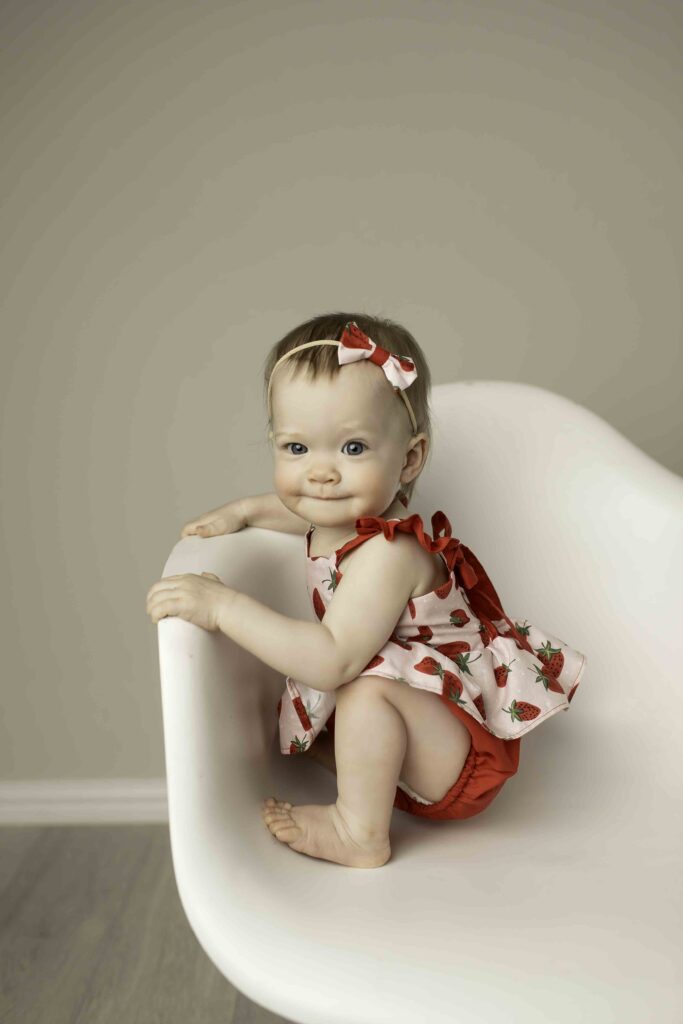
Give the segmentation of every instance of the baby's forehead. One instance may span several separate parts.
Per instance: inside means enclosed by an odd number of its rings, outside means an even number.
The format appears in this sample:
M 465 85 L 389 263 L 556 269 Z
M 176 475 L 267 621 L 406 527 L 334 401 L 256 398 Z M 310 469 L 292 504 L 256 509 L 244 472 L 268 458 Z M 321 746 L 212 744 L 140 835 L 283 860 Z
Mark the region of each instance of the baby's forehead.
M 333 374 L 319 372 L 315 378 L 310 373 L 299 368 L 296 372 L 284 373 L 278 380 L 274 379 L 271 397 L 274 409 L 288 413 L 293 410 L 318 410 L 324 407 L 327 419 L 331 419 L 335 414 L 342 419 L 351 414 L 367 417 L 374 421 L 391 413 L 395 396 L 383 373 L 379 368 L 356 363 L 342 367 L 339 373 Z
M 378 435 L 386 433 L 390 424 L 387 416 L 379 414 L 376 407 L 346 407 L 342 410 L 333 406 L 318 410 L 307 410 L 300 405 L 297 409 L 284 410 L 274 415 L 274 430 L 280 433 L 304 433 L 310 436 L 323 437 L 354 433 L 358 435 Z

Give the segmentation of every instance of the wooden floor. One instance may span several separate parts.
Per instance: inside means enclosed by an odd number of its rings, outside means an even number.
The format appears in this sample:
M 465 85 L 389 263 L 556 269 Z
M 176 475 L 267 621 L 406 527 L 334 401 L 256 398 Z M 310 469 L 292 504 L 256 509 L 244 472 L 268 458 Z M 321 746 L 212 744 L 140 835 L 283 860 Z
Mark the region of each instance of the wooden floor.
M 4 1024 L 276 1024 L 284 1020 L 248 1000 L 224 978 L 203 951 L 190 928 L 181 905 L 173 875 L 168 827 L 158 825 L 118 826 L 5 827 L 0 829 L 0 1021 Z

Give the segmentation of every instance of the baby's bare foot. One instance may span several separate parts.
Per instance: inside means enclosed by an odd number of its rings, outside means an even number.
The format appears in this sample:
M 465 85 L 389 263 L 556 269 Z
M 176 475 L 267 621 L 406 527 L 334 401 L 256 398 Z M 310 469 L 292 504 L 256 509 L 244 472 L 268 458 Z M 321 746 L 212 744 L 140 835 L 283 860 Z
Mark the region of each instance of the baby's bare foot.
M 354 835 L 350 826 L 343 817 L 336 804 L 292 806 L 290 802 L 278 801 L 270 796 L 262 805 L 262 816 L 272 834 L 280 841 L 288 844 L 293 850 L 316 858 L 329 860 L 345 866 L 369 868 L 382 866 L 390 859 L 391 851 L 389 837 L 370 842 Z

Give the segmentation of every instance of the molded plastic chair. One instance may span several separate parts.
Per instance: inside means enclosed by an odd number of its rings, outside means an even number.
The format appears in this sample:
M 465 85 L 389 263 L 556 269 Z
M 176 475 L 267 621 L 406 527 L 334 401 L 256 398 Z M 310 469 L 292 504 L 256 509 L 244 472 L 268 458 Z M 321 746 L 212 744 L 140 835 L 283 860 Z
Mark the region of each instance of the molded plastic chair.
M 544 389 L 493 380 L 438 385 L 433 391 L 434 445 L 410 510 L 420 512 L 429 531 L 432 511 L 441 508 L 487 569 L 509 615 L 541 624 L 587 655 L 588 666 L 570 708 L 521 740 L 520 770 L 483 814 L 460 822 L 430 822 L 393 810 L 391 860 L 379 869 L 348 868 L 299 854 L 269 835 L 259 805 L 268 794 L 297 803 L 331 803 L 336 797 L 336 778 L 309 758 L 279 754 L 276 707 L 285 679 L 225 637 L 172 617 L 158 624 L 171 846 L 180 898 L 196 937 L 215 965 L 248 999 L 289 1020 L 306 1024 L 518 1024 L 598 1022 L 681 1024 L 683 1007 L 680 965 L 681 923 L 683 652 L 681 648 L 683 557 L 683 482 L 587 409 Z M 250 528 L 221 538 L 186 538 L 175 544 L 163 574 L 208 571 L 286 615 L 315 620 L 305 589 L 303 537 Z

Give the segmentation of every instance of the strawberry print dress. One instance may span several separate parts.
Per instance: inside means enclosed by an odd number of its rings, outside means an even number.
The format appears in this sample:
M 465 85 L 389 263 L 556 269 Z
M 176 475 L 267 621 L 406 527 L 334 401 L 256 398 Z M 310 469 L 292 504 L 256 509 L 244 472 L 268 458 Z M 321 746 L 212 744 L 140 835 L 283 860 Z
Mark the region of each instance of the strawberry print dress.
M 380 675 L 439 694 L 455 703 L 494 736 L 507 740 L 519 738 L 561 711 L 567 711 L 586 667 L 586 656 L 539 626 L 509 618 L 483 566 L 469 548 L 451 535 L 451 526 L 443 511 L 436 511 L 431 520 L 433 539 L 426 531 L 418 513 L 402 518 L 362 517 L 355 521 L 357 535 L 328 557 L 310 555 L 311 524 L 305 536 L 307 586 L 315 614 L 321 621 L 343 575 L 339 565 L 345 554 L 381 531 L 389 542 L 400 532 L 413 533 L 423 548 L 440 554 L 449 572 L 448 580 L 432 591 L 410 599 L 386 644 L 369 662 L 359 675 Z M 285 690 L 277 706 L 281 754 L 293 754 L 307 751 L 336 707 L 335 692 L 318 691 L 287 676 Z

